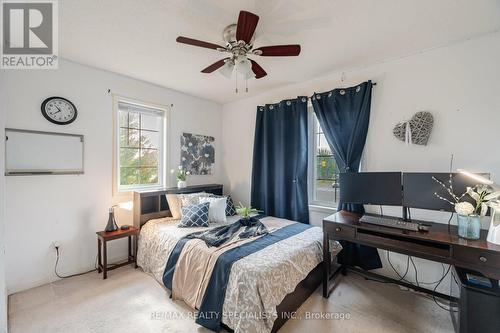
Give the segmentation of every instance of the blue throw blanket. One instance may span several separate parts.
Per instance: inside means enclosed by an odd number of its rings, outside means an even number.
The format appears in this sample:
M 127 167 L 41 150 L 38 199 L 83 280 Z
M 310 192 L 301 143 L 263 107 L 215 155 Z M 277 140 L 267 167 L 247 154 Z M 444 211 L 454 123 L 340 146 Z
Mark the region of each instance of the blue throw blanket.
M 264 224 L 259 220 L 265 215 L 258 215 L 247 218 L 243 218 L 231 224 L 214 228 L 209 230 L 193 233 L 186 236 L 186 238 L 194 239 L 195 238 L 203 240 L 209 248 L 213 246 L 218 247 L 234 238 L 241 228 L 245 229 L 236 237 L 239 239 L 245 239 L 263 235 L 268 233 L 268 231 Z
M 284 227 L 274 232 L 266 234 L 255 240 L 229 250 L 220 255 L 215 265 L 203 298 L 196 321 L 199 324 L 214 331 L 219 331 L 221 326 L 221 321 L 223 317 L 222 311 L 225 297 L 226 289 L 232 265 L 237 261 L 268 246 L 298 234 L 312 226 L 300 223 L 295 223 Z M 172 281 L 176 264 L 185 245 L 190 239 L 186 237 L 180 239 L 169 256 L 163 277 L 163 282 L 166 288 L 172 291 Z

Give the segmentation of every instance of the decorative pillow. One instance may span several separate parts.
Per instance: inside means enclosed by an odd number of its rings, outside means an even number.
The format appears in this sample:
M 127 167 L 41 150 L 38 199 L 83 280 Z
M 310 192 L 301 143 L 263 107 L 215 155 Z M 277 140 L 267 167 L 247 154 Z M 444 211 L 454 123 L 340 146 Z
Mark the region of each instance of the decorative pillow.
M 233 201 L 230 195 L 224 196 L 219 196 L 214 194 L 210 194 L 210 197 L 223 198 L 223 197 L 227 198 L 227 203 L 225 213 L 226 216 L 232 216 L 237 215 L 236 209 Z
M 200 204 L 194 205 L 189 205 L 182 207 L 182 217 L 180 222 L 179 227 L 209 227 L 209 212 L 210 202 Z
M 225 214 L 227 203 L 227 197 L 200 197 L 200 203 L 209 203 L 209 222 L 212 223 L 222 222 L 226 222 L 226 214 Z
M 178 196 L 179 200 L 181 209 L 185 206 L 199 204 L 199 198 L 201 197 L 205 197 L 209 196 L 209 194 L 205 192 L 196 192 L 198 193 L 180 194 Z
M 236 209 L 233 201 L 231 196 L 229 194 L 227 197 L 226 215 L 227 216 L 232 216 L 237 215 Z
M 165 194 L 166 198 L 171 214 L 174 219 L 179 219 L 182 217 L 181 206 L 181 205 L 178 194 Z

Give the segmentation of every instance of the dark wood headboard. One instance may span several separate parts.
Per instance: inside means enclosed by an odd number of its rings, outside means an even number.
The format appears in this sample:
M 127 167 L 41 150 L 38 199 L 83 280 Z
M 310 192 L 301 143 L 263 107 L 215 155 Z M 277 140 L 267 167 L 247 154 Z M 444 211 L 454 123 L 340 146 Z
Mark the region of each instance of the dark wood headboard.
M 141 228 L 143 224 L 147 222 L 148 220 L 172 216 L 166 199 L 165 194 L 173 194 L 190 193 L 203 192 L 212 193 L 218 195 L 223 195 L 223 185 L 219 184 L 208 184 L 204 185 L 195 185 L 180 189 L 176 187 L 149 191 L 138 191 L 134 192 L 133 219 L 134 227 Z

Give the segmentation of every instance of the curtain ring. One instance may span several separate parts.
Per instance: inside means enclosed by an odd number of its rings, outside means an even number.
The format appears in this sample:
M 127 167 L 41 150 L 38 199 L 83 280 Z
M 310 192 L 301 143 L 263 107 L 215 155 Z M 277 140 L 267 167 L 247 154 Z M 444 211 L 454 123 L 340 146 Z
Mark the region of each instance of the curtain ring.
M 286 105 L 289 106 L 291 105 L 291 101 L 286 101 Z
M 273 104 L 272 106 L 271 104 L 269 107 L 270 110 L 273 110 L 274 108 Z
M 321 99 L 321 95 L 318 94 L 316 97 L 318 100 Z
M 361 87 L 359 86 L 357 86 L 356 89 L 356 93 L 360 91 Z
M 329 92 L 328 95 L 329 99 L 332 95 L 332 92 Z
M 302 97 L 301 101 L 304 102 L 306 102 L 307 101 L 305 97 Z
M 340 90 L 340 95 L 345 95 L 345 90 L 341 89 L 343 90 Z

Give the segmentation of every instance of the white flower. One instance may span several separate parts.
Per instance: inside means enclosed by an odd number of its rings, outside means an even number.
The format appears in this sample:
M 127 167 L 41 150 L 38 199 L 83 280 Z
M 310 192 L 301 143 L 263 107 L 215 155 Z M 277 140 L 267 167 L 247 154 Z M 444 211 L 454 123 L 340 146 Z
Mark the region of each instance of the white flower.
M 182 166 L 180 164 L 178 167 L 179 170 L 182 170 Z
M 187 170 L 186 175 L 190 175 L 190 172 L 188 171 Z
M 457 214 L 467 216 L 473 214 L 474 210 L 474 206 L 471 203 L 467 202 L 460 202 L 456 204 L 455 205 L 455 210 Z

